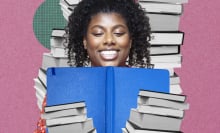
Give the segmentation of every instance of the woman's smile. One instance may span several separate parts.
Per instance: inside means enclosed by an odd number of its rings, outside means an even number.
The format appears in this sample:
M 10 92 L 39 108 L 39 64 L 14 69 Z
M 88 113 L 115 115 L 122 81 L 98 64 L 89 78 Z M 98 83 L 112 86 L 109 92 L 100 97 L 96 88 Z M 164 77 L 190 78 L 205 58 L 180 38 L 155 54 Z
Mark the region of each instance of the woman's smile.
M 118 52 L 120 51 L 116 50 L 102 50 L 104 51 L 99 51 L 101 58 L 103 58 L 105 60 L 113 60 L 117 58 L 119 53 Z

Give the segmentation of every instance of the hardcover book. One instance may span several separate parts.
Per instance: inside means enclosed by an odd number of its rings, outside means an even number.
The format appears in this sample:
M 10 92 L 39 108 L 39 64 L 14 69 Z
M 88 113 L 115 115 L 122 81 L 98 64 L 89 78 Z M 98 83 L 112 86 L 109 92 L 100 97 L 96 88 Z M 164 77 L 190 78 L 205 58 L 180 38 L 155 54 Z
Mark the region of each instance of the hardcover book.
M 157 93 L 149 91 L 142 90 L 139 92 L 139 96 L 146 97 L 147 98 L 151 97 L 161 99 L 166 99 L 172 101 L 184 102 L 186 100 L 186 96 L 184 95 L 169 94 L 161 93 Z
M 41 82 L 39 78 L 34 78 L 35 85 L 34 86 L 34 87 L 36 90 L 37 91 L 43 96 L 47 95 L 46 94 L 46 88 L 44 84 L 43 85 L 42 80 Z
M 43 70 L 47 70 L 48 67 L 55 67 L 53 66 L 58 67 L 69 67 L 68 62 L 68 58 L 66 57 L 60 58 L 56 58 L 50 53 L 44 53 L 43 55 L 42 68 Z
M 139 104 L 137 108 L 138 112 L 143 113 L 145 113 L 159 115 L 173 117 L 183 118 L 184 114 L 184 111 L 182 110 L 167 108 L 162 107 L 147 105 L 143 105 Z
M 48 127 L 47 132 L 52 133 L 90 133 L 91 130 L 91 133 L 93 133 L 92 131 L 94 130 L 93 126 L 93 122 L 91 118 L 88 118 L 88 119 L 82 122 L 78 122 L 69 124 L 53 126 Z
M 47 106 L 53 106 L 53 105 L 69 103 L 74 102 L 85 101 L 87 106 L 87 116 L 93 118 L 94 126 L 99 133 L 121 133 L 121 128 L 125 127 L 126 122 L 129 118 L 130 108 L 137 108 L 137 100 L 138 94 L 140 89 L 169 93 L 169 73 L 167 70 L 155 69 L 134 68 L 108 67 L 100 67 L 78 68 L 74 68 L 69 67 L 65 68 L 49 68 L 47 71 Z
M 42 85 L 46 86 L 45 87 L 45 89 L 47 85 L 46 76 L 46 70 L 42 68 L 41 67 L 38 71 L 38 79 L 41 81 Z
M 62 48 L 51 46 L 51 53 L 53 57 L 58 58 L 67 58 L 68 56 L 68 50 L 64 48 Z
M 86 106 L 85 103 L 86 102 L 75 102 L 77 103 L 72 103 L 59 105 L 53 106 L 46 106 L 44 110 L 45 110 L 46 113 L 51 112 L 57 111 L 70 109 L 77 108 L 81 108 Z
M 75 5 L 79 3 L 81 0 L 63 0 L 70 6 Z
M 124 128 L 122 129 L 123 133 L 183 133 L 180 131 L 175 131 L 161 130 L 154 130 L 141 128 L 129 121 L 127 121 L 126 124 L 126 128 Z
M 150 42 L 152 46 L 155 45 L 182 45 L 184 40 L 184 32 L 179 31 L 175 32 L 170 32 L 166 31 L 168 32 L 153 32 L 151 35 L 151 40 Z
M 144 1 L 139 2 L 139 3 L 143 9 L 149 13 L 154 13 L 169 14 L 181 15 L 183 12 L 183 5 L 181 4 L 177 4 L 165 3 L 149 2 L 142 2 Z
M 187 103 L 176 101 L 171 100 L 169 99 L 165 99 L 150 97 L 139 96 L 138 99 L 138 104 L 144 105 L 148 105 L 162 107 L 176 109 L 180 110 L 184 110 L 189 109 L 189 104 Z M 175 94 L 170 94 L 173 95 Z
M 64 29 L 54 29 L 56 28 L 52 29 L 52 33 L 51 37 L 55 37 L 64 38 L 66 33 Z
M 168 3 L 177 4 L 181 4 L 188 3 L 188 0 L 139 0 L 139 2 L 153 2 L 151 1 L 155 2 Z
M 40 116 L 44 119 L 52 119 L 58 117 L 56 118 L 60 117 L 73 116 L 79 115 L 83 115 L 87 114 L 86 108 L 85 107 L 82 107 L 78 108 L 73 108 L 61 110 L 56 111 L 52 112 L 45 113 Z
M 169 117 L 160 115 L 156 115 L 152 114 L 139 112 L 135 109 L 132 109 L 130 115 L 129 121 L 136 124 L 139 128 L 147 129 L 158 130 L 165 130 L 176 131 L 180 131 L 180 127 L 181 125 L 182 119 L 173 117 Z
M 150 49 L 150 53 L 151 57 L 153 55 L 168 55 L 179 54 L 180 52 L 180 46 L 176 45 L 171 45 L 173 46 L 151 46 Z
M 182 61 L 182 55 L 180 54 L 176 54 L 172 55 L 162 55 L 150 56 L 151 59 L 151 63 L 154 63 L 152 64 L 157 63 L 177 63 L 175 62 L 181 63 Z
M 146 13 L 146 14 L 149 18 L 149 20 L 152 32 L 153 31 L 178 31 L 179 27 L 180 19 L 181 15 L 172 15 L 168 14 L 154 13 Z

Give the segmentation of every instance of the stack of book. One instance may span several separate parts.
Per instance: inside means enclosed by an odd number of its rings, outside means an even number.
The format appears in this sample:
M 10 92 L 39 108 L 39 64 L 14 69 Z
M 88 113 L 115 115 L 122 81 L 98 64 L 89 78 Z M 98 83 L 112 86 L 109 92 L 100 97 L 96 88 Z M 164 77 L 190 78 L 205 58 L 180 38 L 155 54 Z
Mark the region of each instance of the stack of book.
M 182 90 L 180 86 L 180 81 L 178 75 L 174 72 L 174 68 L 181 68 L 182 56 L 180 52 L 181 45 L 183 44 L 184 36 L 184 32 L 180 31 L 179 32 L 179 28 L 180 18 L 183 13 L 183 4 L 187 3 L 189 1 L 187 0 L 139 0 L 139 3 L 144 10 L 145 10 L 146 14 L 149 18 L 151 29 L 152 30 L 151 41 L 150 40 L 151 46 L 150 50 L 151 56 L 151 63 L 154 64 L 154 68 L 167 69 L 169 70 L 170 74 L 170 78 L 171 82 L 170 87 L 170 93 L 178 94 L 182 94 Z
M 136 109 L 132 108 L 130 112 L 130 115 L 129 119 L 126 123 L 126 128 L 121 128 L 124 133 L 175 133 L 181 133 L 180 128 L 181 124 L 184 114 L 184 110 L 188 109 L 189 108 L 189 104 L 185 102 L 186 97 L 185 95 L 181 95 L 162 93 L 143 90 L 142 89 L 139 93 L 138 100 L 138 105 Z
M 66 33 L 64 29 L 53 29 L 50 41 L 50 45 L 51 49 L 50 53 L 44 53 L 43 55 L 42 68 L 45 70 L 47 70 L 48 67 L 68 67 L 68 57 L 67 52 L 68 54 L 68 49 L 65 47 L 67 46 Z
M 68 133 L 96 133 L 96 130 L 93 125 L 93 121 L 92 118 L 87 118 L 87 112 L 85 102 L 76 102 L 78 103 L 62 104 L 64 105 L 46 106 L 45 108 L 45 112 L 41 117 L 46 120 L 46 125 L 49 133 L 59 133 L 63 132 Z
M 66 48 L 67 43 L 66 38 L 66 33 L 64 29 L 53 29 L 52 32 L 50 40 L 50 45 L 51 49 L 50 52 L 46 53 L 43 53 L 42 64 L 38 72 L 38 76 L 35 78 L 34 79 L 34 87 L 36 91 L 37 104 L 40 110 L 42 110 L 42 106 L 47 90 L 46 72 L 47 68 L 52 67 L 69 67 L 68 62 L 67 52 L 68 52 Z
M 60 0 L 59 5 L 60 3 L 61 9 L 63 13 L 64 18 L 68 21 L 68 18 L 73 11 L 73 10 L 76 6 L 80 0 Z
M 67 48 L 66 50 L 67 44 L 67 38 L 66 40 L 67 35 L 64 29 L 52 29 L 52 33 L 51 35 L 50 42 L 51 54 L 55 57 L 60 58 L 64 57 L 63 58 L 67 57 Z

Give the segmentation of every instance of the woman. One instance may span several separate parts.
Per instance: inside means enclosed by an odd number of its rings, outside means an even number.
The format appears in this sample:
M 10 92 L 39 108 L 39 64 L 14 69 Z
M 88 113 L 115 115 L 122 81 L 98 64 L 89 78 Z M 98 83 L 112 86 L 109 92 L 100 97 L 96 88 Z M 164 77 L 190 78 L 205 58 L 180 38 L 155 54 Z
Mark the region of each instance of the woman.
M 151 67 L 149 55 L 149 51 L 150 29 L 149 20 L 140 6 L 132 0 L 83 0 L 75 7 L 73 12 L 69 18 L 69 22 L 66 30 L 69 36 L 68 45 L 68 51 L 69 65 L 79 67 L 90 66 L 110 66 L 133 67 Z M 41 119 L 38 124 L 38 128 L 35 133 L 45 133 L 45 121 Z M 45 101 L 43 106 L 46 105 Z
M 69 43 L 68 47 L 69 51 L 69 62 L 71 66 L 81 67 L 90 65 L 95 66 L 120 66 L 141 67 L 150 67 L 149 51 L 150 29 L 149 20 L 146 16 L 140 5 L 132 0 L 82 0 L 74 10 L 73 14 L 69 18 L 68 29 L 67 31 L 69 35 Z

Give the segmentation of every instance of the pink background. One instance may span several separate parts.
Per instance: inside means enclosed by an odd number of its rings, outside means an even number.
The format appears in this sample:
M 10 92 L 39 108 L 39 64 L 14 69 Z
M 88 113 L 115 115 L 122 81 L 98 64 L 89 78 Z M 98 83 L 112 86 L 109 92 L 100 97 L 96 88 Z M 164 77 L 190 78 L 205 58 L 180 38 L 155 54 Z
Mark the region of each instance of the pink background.
M 36 123 L 39 117 L 39 113 L 36 102 L 33 78 L 37 76 L 38 70 L 41 65 L 42 57 L 43 52 L 49 51 L 47 49 L 43 48 L 35 38 L 32 27 L 32 22 L 35 11 L 39 5 L 44 1 L 42 0 L 26 0 L 14 1 L 2 0 L 0 6 L 0 29 L 1 33 L 0 40 L 0 67 L 0 117 L 0 133 L 31 133 L 36 127 Z M 181 85 L 185 94 L 189 97 L 187 101 L 190 103 L 190 109 L 186 112 L 182 126 L 182 130 L 186 133 L 218 133 L 220 130 L 220 79 L 220 67 L 220 17 L 219 13 L 220 9 L 220 4 L 219 0 L 189 0 L 189 3 L 185 5 L 184 13 L 181 19 L 181 24 L 180 29 L 185 32 L 185 36 L 184 45 L 182 46 L 183 64 L 181 69 L 177 69 L 178 74 L 181 76 Z

